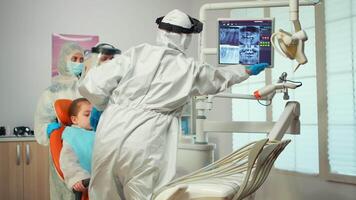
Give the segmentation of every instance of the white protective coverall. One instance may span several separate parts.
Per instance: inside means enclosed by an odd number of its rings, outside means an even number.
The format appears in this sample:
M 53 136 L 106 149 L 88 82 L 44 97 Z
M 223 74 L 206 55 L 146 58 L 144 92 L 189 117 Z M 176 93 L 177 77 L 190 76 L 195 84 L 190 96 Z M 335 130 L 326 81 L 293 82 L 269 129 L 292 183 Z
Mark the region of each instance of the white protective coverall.
M 89 71 L 79 88 L 80 93 L 90 101 L 100 110 L 104 110 L 98 125 L 93 152 L 92 169 L 92 176 L 89 188 L 89 195 L 91 200 L 131 199 L 136 200 L 150 199 L 154 191 L 167 183 L 174 177 L 176 169 L 177 136 L 180 131 L 179 120 L 183 106 L 189 101 L 190 97 L 195 95 L 214 94 L 221 92 L 232 85 L 241 82 L 249 77 L 243 66 L 235 66 L 218 68 L 205 64 L 199 64 L 193 59 L 186 56 L 184 52 L 190 43 L 191 34 L 178 34 L 158 29 L 157 45 L 142 44 L 132 48 L 111 61 Z M 188 15 L 175 12 L 173 18 L 189 23 Z
M 80 97 L 78 90 L 78 77 L 70 73 L 70 71 L 67 67 L 67 62 L 71 57 L 74 54 L 79 52 L 83 54 L 83 49 L 78 45 L 74 43 L 65 43 L 62 47 L 60 53 L 58 62 L 58 66 L 59 75 L 53 78 L 51 86 L 46 89 L 42 94 L 39 99 L 35 113 L 34 120 L 34 131 L 35 137 L 38 143 L 44 145 L 48 145 L 49 141 L 46 131 L 48 124 L 56 121 L 56 115 L 54 109 L 54 102 L 58 99 L 75 99 Z M 50 157 L 50 194 L 51 200 L 62 200 L 75 199 L 72 191 L 66 188 L 65 184 L 61 181 L 57 174 L 53 165 L 52 159 Z

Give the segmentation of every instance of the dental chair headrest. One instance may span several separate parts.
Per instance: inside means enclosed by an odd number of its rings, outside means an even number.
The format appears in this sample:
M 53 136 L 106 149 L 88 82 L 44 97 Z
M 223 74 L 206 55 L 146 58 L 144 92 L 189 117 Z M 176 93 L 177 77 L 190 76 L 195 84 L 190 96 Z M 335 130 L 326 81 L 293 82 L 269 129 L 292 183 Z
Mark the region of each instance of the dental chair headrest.
M 62 125 L 69 126 L 72 124 L 69 114 L 68 115 L 69 108 L 72 102 L 72 100 L 66 99 L 59 99 L 55 101 L 54 105 L 55 113 L 56 111 L 57 118 Z

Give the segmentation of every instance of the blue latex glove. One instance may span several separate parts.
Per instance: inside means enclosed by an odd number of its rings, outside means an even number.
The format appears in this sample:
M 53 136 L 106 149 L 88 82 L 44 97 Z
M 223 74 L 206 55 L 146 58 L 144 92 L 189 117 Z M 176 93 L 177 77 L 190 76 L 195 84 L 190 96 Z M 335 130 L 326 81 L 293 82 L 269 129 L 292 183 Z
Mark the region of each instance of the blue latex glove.
M 102 113 L 103 112 L 98 110 L 94 107 L 93 107 L 91 112 L 90 119 L 90 124 L 94 131 L 96 131 L 99 120 Z
M 47 127 L 47 135 L 49 139 L 50 137 L 50 136 L 54 130 L 56 130 L 60 128 L 60 124 L 57 122 L 52 122 L 48 124 Z
M 267 63 L 258 63 L 260 64 L 249 65 L 251 66 L 246 66 L 246 72 L 250 75 L 256 75 L 260 73 L 262 71 L 267 67 L 270 65 Z

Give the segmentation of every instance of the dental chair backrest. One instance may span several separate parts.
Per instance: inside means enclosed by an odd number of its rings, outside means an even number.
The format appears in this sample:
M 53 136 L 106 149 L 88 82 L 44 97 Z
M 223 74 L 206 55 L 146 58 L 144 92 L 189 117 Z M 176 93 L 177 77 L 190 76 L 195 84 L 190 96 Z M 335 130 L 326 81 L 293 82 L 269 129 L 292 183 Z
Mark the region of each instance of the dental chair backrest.
M 55 101 L 54 106 L 55 112 L 57 116 L 57 118 L 61 125 L 60 129 L 55 130 L 51 135 L 50 138 L 50 151 L 53 162 L 55 168 L 57 173 L 62 180 L 64 180 L 64 177 L 61 169 L 60 166 L 59 160 L 62 147 L 62 133 L 66 126 L 70 126 L 71 125 L 71 121 L 69 116 L 68 113 L 69 108 L 72 102 L 72 100 L 66 99 L 59 99 Z

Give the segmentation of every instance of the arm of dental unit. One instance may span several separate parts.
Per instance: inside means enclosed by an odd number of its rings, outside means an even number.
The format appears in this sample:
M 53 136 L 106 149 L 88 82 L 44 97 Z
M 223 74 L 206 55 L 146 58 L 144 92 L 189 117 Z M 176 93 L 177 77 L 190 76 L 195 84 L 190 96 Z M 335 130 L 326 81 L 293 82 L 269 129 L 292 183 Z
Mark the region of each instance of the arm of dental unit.
M 284 99 L 289 100 L 288 89 L 295 89 L 301 86 L 302 82 L 287 80 L 287 75 L 285 72 L 279 77 L 279 81 L 275 84 L 266 85 L 266 86 L 254 92 L 254 95 L 235 94 L 227 93 L 222 93 L 215 95 L 196 97 L 196 109 L 197 113 L 196 120 L 196 139 L 195 143 L 200 144 L 206 144 L 208 141 L 207 133 L 212 132 L 226 132 L 230 133 L 234 132 L 255 133 L 269 133 L 268 138 L 272 140 L 282 140 L 284 133 L 293 134 L 300 134 L 300 123 L 299 119 L 300 113 L 300 106 L 298 102 L 292 101 L 287 102 L 283 112 L 282 113 L 277 122 L 265 121 L 266 122 L 256 121 L 234 121 L 230 122 L 222 121 L 210 121 L 206 120 L 206 111 L 211 110 L 212 108 L 214 98 L 228 98 L 252 100 L 262 100 L 271 101 L 276 93 L 284 93 Z
M 294 101 L 289 101 L 286 105 L 283 112 L 279 118 L 277 122 L 272 122 L 264 121 L 266 122 L 256 121 L 233 121 L 229 122 L 223 121 L 207 121 L 205 115 L 198 115 L 196 121 L 196 139 L 195 143 L 200 144 L 208 144 L 208 138 L 207 134 L 210 132 L 230 133 L 234 132 L 253 133 L 268 133 L 268 138 L 272 140 L 281 140 L 285 133 L 290 134 L 300 134 L 300 123 L 299 119 L 300 113 L 300 106 L 298 102 Z M 201 110 L 201 106 L 197 105 L 197 111 Z M 219 97 L 223 96 L 221 93 Z

